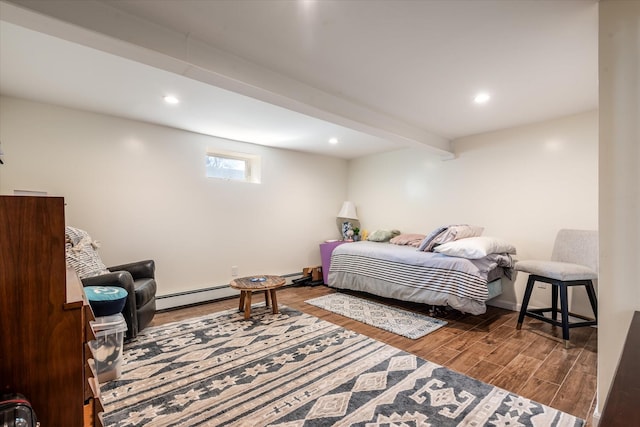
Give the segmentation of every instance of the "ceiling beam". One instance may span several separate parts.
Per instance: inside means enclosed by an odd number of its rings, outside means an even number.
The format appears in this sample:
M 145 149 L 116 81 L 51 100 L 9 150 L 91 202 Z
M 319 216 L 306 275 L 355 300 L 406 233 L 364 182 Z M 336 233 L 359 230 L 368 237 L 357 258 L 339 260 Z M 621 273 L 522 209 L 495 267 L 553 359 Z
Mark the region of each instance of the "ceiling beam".
M 454 158 L 450 141 L 433 133 L 371 109 L 320 90 L 215 47 L 191 36 L 123 12 L 105 3 L 92 0 L 47 2 L 27 0 L 0 1 L 0 18 L 8 22 L 174 73 L 323 120 L 395 142 L 404 147 L 422 147 L 446 159 Z

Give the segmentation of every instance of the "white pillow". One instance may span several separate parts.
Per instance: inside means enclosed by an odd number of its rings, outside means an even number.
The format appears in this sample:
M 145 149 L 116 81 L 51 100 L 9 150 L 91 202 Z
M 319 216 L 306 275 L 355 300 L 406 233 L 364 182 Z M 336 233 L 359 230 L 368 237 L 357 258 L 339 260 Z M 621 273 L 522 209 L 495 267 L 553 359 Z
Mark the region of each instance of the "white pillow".
M 501 239 L 487 236 L 474 237 L 466 238 L 442 244 L 435 247 L 434 252 L 456 257 L 471 259 L 479 259 L 494 253 L 501 253 L 516 254 L 516 250 L 514 246 Z

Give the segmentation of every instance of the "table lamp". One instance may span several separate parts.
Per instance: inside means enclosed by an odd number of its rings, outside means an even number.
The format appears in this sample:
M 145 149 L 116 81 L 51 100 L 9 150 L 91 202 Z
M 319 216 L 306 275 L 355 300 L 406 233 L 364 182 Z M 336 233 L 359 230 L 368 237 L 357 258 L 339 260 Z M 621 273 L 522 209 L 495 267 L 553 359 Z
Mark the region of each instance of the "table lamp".
M 356 208 L 354 203 L 350 201 L 344 201 L 342 207 L 337 215 L 337 224 L 338 228 L 343 240 L 349 240 L 353 234 L 353 228 L 361 226 L 360 225 L 357 215 Z

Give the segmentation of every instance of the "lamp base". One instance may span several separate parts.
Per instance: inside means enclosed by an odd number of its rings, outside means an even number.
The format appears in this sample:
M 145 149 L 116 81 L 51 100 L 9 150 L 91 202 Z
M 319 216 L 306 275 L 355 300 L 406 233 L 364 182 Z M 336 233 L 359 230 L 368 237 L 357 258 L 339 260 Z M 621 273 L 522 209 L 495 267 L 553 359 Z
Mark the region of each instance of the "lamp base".
M 358 220 L 351 219 L 337 218 L 336 222 L 338 227 L 339 232 L 341 236 L 342 240 L 352 240 L 353 234 L 353 228 L 359 228 L 360 224 Z

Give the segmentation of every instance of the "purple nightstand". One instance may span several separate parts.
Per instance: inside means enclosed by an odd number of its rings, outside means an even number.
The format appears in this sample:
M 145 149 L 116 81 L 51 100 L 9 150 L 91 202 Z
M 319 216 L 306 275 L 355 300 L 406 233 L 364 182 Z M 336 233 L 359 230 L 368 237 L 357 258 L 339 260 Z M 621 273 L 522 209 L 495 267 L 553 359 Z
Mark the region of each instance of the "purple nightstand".
M 320 244 L 321 259 L 322 263 L 323 279 L 325 285 L 328 284 L 328 276 L 330 267 L 331 255 L 334 249 L 338 246 L 345 243 L 352 243 L 349 241 L 336 241 L 332 242 L 325 242 Z

